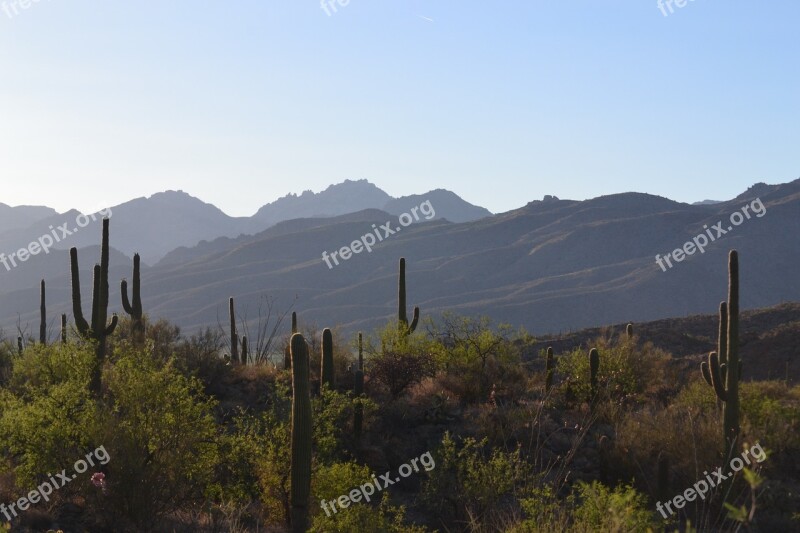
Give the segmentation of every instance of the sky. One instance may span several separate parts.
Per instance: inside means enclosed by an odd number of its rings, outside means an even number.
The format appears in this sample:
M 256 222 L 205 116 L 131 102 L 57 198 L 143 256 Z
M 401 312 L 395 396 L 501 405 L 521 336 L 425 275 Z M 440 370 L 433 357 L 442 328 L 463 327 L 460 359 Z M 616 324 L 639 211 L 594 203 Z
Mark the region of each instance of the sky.
M 659 10 L 657 0 L 522 0 L 489 2 L 430 0 L 333 0 L 188 1 L 0 0 L 0 203 L 87 210 L 170 189 L 181 189 L 236 216 L 250 216 L 262 205 L 286 194 L 320 190 L 345 179 L 368 179 L 395 197 L 443 187 L 496 213 L 513 209 L 549 194 L 576 200 L 627 191 L 645 192 L 683 201 L 733 198 L 755 182 L 780 183 L 800 178 L 800 46 L 797 36 L 800 1 L 693 0 Z

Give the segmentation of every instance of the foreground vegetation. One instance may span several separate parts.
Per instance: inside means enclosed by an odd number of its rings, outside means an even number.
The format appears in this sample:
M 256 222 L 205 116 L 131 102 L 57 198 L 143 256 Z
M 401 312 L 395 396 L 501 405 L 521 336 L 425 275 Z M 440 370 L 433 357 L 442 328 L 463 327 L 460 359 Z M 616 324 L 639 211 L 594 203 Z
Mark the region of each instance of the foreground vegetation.
M 96 267 L 91 318 L 82 318 L 76 251 L 72 256 L 77 324 L 69 329 L 64 318 L 61 342 L 49 344 L 45 330 L 39 338 L 0 341 L 0 504 L 12 531 L 187 531 L 440 532 L 736 531 L 790 531 L 798 528 L 800 387 L 777 381 L 747 381 L 747 363 L 736 373 L 738 290 L 731 290 L 721 322 L 718 351 L 691 373 L 680 372 L 670 354 L 638 339 L 633 324 L 621 332 L 609 331 L 587 345 L 565 353 L 532 353 L 533 337 L 489 320 L 446 314 L 434 320 L 406 312 L 404 263 L 401 259 L 397 319 L 371 334 L 349 338 L 331 329 L 320 330 L 293 314 L 291 331 L 240 336 L 234 300 L 229 300 L 230 331 L 207 330 L 189 338 L 165 321 L 149 323 L 142 309 L 137 257 L 130 302 L 125 282 L 122 289 L 126 318 L 108 317 L 107 256 L 108 228 L 105 222 L 101 263 Z M 680 495 L 737 454 L 758 447 L 766 454 L 701 498 L 693 498 L 672 516 L 657 507 Z M 34 493 L 57 474 L 77 474 L 43 499 Z M 78 470 L 77 462 L 101 448 L 109 459 Z M 42 284 L 42 321 L 47 312 Z

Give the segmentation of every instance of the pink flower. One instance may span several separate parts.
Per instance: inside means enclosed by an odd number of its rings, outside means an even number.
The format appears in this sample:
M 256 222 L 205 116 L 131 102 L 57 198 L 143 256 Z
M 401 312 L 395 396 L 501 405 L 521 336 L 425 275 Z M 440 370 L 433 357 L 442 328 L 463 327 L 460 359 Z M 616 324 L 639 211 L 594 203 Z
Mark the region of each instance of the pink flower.
M 96 486 L 97 487 L 104 488 L 105 486 L 105 474 L 101 472 L 97 472 L 92 475 L 91 480 L 92 484 Z

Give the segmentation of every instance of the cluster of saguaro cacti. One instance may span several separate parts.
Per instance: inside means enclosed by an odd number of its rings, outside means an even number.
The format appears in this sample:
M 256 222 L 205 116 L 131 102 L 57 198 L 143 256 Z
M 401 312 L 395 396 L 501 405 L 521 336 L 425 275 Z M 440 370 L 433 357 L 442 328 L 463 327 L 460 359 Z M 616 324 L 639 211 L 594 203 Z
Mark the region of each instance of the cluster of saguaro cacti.
M 133 268 L 132 291 L 131 299 L 129 301 L 127 279 L 121 280 L 121 294 L 122 304 L 125 311 L 131 317 L 133 338 L 135 342 L 140 343 L 144 341 L 144 329 L 143 310 L 141 297 L 140 266 L 140 257 L 137 252 L 133 258 Z
M 81 301 L 80 278 L 77 247 L 70 248 L 73 315 L 77 331 L 82 337 L 96 342 L 96 359 L 91 380 L 90 387 L 95 394 L 99 394 L 102 366 L 106 353 L 106 339 L 113 333 L 118 321 L 117 315 L 113 314 L 110 323 L 107 323 L 108 317 L 109 288 L 108 283 L 109 251 L 109 218 L 103 218 L 102 225 L 101 260 L 94 267 L 91 324 L 84 317 Z
M 290 342 L 290 352 L 292 360 L 292 388 L 293 392 L 292 403 L 291 432 L 290 522 L 293 533 L 304 533 L 308 528 L 309 501 L 310 495 L 312 451 L 312 413 L 309 380 L 309 357 L 307 344 L 302 334 L 294 333 Z
M 409 325 L 406 306 L 406 290 L 405 267 L 405 258 L 400 258 L 399 265 L 398 301 L 398 316 L 399 324 L 403 333 L 409 333 L 414 332 L 418 324 L 420 311 L 418 307 L 414 307 L 412 322 Z
M 335 388 L 335 373 L 333 357 L 333 344 L 332 333 L 329 328 L 324 328 L 322 335 L 322 351 L 320 375 L 320 388 L 326 387 L 331 390 Z
M 589 353 L 590 367 L 590 396 L 591 394 L 590 402 L 593 406 L 596 401 L 598 393 L 598 377 L 600 361 L 598 349 L 592 348 Z
M 546 353 L 546 359 L 545 370 L 546 374 L 545 381 L 545 393 L 549 392 L 552 387 L 553 382 L 554 370 L 554 358 L 553 351 L 552 347 L 548 347 Z
M 718 352 L 710 352 L 707 362 L 701 362 L 701 372 L 704 379 L 714 390 L 723 407 L 723 433 L 726 457 L 730 458 L 735 452 L 740 429 L 739 422 L 739 381 L 741 377 L 741 364 L 738 347 L 739 311 L 739 279 L 738 254 L 736 250 L 731 250 L 729 254 L 728 269 L 729 280 L 728 289 L 728 301 L 720 303 L 720 321 L 718 339 Z

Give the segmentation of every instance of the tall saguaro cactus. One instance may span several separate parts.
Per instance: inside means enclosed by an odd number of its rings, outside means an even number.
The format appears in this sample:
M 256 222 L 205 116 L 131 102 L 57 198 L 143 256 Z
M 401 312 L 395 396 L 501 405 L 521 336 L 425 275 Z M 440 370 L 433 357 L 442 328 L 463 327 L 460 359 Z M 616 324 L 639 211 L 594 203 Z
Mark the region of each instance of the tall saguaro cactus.
M 121 281 L 121 297 L 124 310 L 130 315 L 132 323 L 132 331 L 134 340 L 139 343 L 143 342 L 144 338 L 144 332 L 143 309 L 141 297 L 140 268 L 140 257 L 137 252 L 133 258 L 132 300 L 129 300 L 128 294 L 128 286 L 126 278 Z
M 414 307 L 412 322 L 409 325 L 406 304 L 406 289 L 405 266 L 405 258 L 400 258 L 399 265 L 398 301 L 398 315 L 399 323 L 405 334 L 406 333 L 414 332 L 418 324 L 420 311 L 418 307 Z
M 701 363 L 701 372 L 705 380 L 714 390 L 718 398 L 723 404 L 723 433 L 726 457 L 730 458 L 735 454 L 740 430 L 739 419 L 739 381 L 741 377 L 741 362 L 739 358 L 739 279 L 738 254 L 736 250 L 731 250 L 729 254 L 728 271 L 729 278 L 728 293 L 728 301 L 720 303 L 720 321 L 718 345 L 719 352 L 710 352 L 707 362 Z
M 358 336 L 358 369 L 364 371 L 363 350 L 363 337 L 362 332 L 359 331 Z
M 80 285 L 80 279 L 77 247 L 70 248 L 73 314 L 77 331 L 84 338 L 96 341 L 96 359 L 93 370 L 90 388 L 94 393 L 99 395 L 101 388 L 101 373 L 106 354 L 106 341 L 116 328 L 118 320 L 117 314 L 113 314 L 108 324 L 108 303 L 109 299 L 108 288 L 109 246 L 109 218 L 103 218 L 102 225 L 101 256 L 100 264 L 95 264 L 93 274 L 92 314 L 90 323 L 86 320 L 82 309 Z
M 307 344 L 302 334 L 296 333 L 291 337 L 290 348 L 292 363 L 292 385 L 293 389 L 291 431 L 291 446 L 290 525 L 293 533 L 304 533 L 308 528 L 309 500 L 310 496 L 312 449 L 312 413 L 309 380 L 309 357 Z
M 47 333 L 46 310 L 46 288 L 45 281 L 46 280 L 42 279 L 40 285 L 40 318 L 39 341 L 43 345 L 47 343 Z
M 229 301 L 230 336 L 231 348 L 231 361 L 234 365 L 239 362 L 239 340 L 236 326 L 235 309 L 234 298 L 230 296 Z
M 552 347 L 548 347 L 546 353 L 546 364 L 545 369 L 546 373 L 545 380 L 545 393 L 549 392 L 552 387 L 554 371 L 554 358 L 553 351 Z
M 359 442 L 361 437 L 363 425 L 363 405 L 361 402 L 361 398 L 363 394 L 364 382 L 364 375 L 363 370 L 360 368 L 355 371 L 354 390 L 354 395 L 357 402 L 354 407 L 354 419 L 353 423 L 354 435 L 356 442 Z
M 320 387 L 326 386 L 332 390 L 335 386 L 335 374 L 333 356 L 333 344 L 332 333 L 329 328 L 324 328 L 322 335 L 322 346 L 321 369 L 320 376 L 321 378 Z
M 243 365 L 247 365 L 249 358 L 249 350 L 248 339 L 246 335 L 243 335 L 241 342 L 242 346 L 241 357 L 241 361 Z

